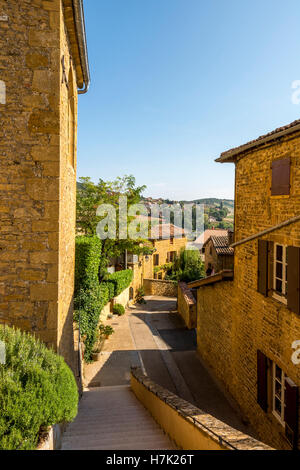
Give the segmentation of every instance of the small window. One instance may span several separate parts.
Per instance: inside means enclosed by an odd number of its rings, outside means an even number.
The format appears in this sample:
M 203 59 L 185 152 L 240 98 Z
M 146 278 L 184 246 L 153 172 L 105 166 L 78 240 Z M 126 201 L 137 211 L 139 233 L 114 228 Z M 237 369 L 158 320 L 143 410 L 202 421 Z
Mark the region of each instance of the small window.
M 170 239 L 170 244 L 173 245 L 174 243 L 174 239 L 172 236 Z
M 161 280 L 162 280 L 162 273 L 160 273 L 162 272 L 158 273 L 158 279 Z
M 167 255 L 167 262 L 170 263 L 168 262 L 173 262 L 175 259 L 176 255 L 176 251 L 170 251 L 172 252 L 168 252 Z
M 271 195 L 290 195 L 290 157 L 287 158 L 279 159 L 272 162 L 272 180 Z
M 159 254 L 154 254 L 153 256 L 153 260 L 154 266 L 159 266 Z
M 273 283 L 273 289 L 275 293 L 281 297 L 281 300 L 286 299 L 287 295 L 287 247 L 276 243 L 274 245 L 274 260 Z
M 273 362 L 272 367 L 272 378 L 273 388 L 272 392 L 273 396 L 272 399 L 272 410 L 275 417 L 280 421 L 282 425 L 284 425 L 285 419 L 285 374 L 281 368 L 277 364 Z

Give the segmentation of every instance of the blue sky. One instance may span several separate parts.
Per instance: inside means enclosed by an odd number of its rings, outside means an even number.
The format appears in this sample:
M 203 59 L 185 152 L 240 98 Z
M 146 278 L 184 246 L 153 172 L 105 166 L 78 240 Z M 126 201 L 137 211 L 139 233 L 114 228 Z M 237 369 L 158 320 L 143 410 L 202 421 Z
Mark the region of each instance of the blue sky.
M 202 197 L 234 197 L 234 165 L 213 162 L 222 151 L 239 145 L 300 117 L 300 106 L 292 103 L 292 82 L 300 79 L 300 0 L 84 0 L 92 84 L 88 94 L 79 97 L 79 121 L 78 176 L 91 176 L 95 182 L 100 178 L 107 180 L 126 174 L 135 174 L 138 184 L 147 184 L 145 195 L 189 200 Z

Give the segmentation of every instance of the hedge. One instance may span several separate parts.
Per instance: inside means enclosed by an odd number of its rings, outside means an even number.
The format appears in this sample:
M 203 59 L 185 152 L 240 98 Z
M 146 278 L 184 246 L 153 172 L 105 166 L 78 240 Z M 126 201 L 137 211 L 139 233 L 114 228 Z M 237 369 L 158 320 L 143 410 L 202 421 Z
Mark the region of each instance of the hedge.
M 85 336 L 85 359 L 88 363 L 91 360 L 92 352 L 97 339 L 98 326 L 101 312 L 105 305 L 113 298 L 117 296 L 129 286 L 133 278 L 133 270 L 128 270 L 120 271 L 107 276 L 103 282 L 99 285 L 99 267 L 101 259 L 101 252 L 102 244 L 100 239 L 96 236 L 80 236 L 76 238 L 75 282 L 75 290 L 74 305 L 75 309 L 74 318 L 77 323 L 80 323 L 80 328 L 81 334 Z
M 115 285 L 114 297 L 116 297 L 122 293 L 127 287 L 129 287 L 133 279 L 133 270 L 129 269 L 125 270 L 119 271 L 109 275 L 105 278 L 105 281 L 111 282 Z
M 75 271 L 75 296 L 79 291 L 81 289 L 89 289 L 93 286 L 98 283 L 98 274 L 101 255 L 102 241 L 96 236 L 90 237 L 84 236 L 76 237 L 76 248 Z
M 56 354 L 39 341 L 29 334 L 1 325 L 0 330 L 0 340 L 4 342 L 6 351 L 6 362 L 0 366 L 0 450 L 32 450 L 36 448 L 40 430 L 58 423 L 71 421 L 76 417 L 78 406 L 78 394 L 76 382 L 72 372 L 61 357 Z
M 100 288 L 98 275 L 101 256 L 102 241 L 96 236 L 80 236 L 76 238 L 75 267 L 75 290 L 74 305 L 75 309 L 74 318 L 77 323 L 80 323 L 80 328 L 81 334 L 85 336 L 85 357 L 86 361 L 90 361 L 93 348 L 97 338 L 96 334 L 101 311 L 104 305 L 108 302 L 109 294 L 108 287 L 104 286 Z
M 104 307 L 110 300 L 108 285 L 104 284 L 96 284 L 89 289 L 81 289 L 76 297 L 74 301 L 75 311 L 74 318 L 78 325 L 80 319 L 80 329 L 81 335 L 85 336 L 85 359 L 88 363 L 91 359 L 93 348 L 97 339 L 97 331 L 101 312 Z

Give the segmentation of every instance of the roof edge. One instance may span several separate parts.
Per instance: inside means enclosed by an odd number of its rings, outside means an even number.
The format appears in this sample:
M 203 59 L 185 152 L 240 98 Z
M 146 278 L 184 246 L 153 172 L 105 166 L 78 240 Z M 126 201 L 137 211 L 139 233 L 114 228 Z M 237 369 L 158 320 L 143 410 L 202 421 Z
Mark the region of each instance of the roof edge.
M 215 160 L 216 162 L 225 163 L 230 163 L 235 162 L 237 156 L 249 150 L 259 147 L 272 141 L 299 131 L 300 131 L 300 120 L 297 120 L 286 126 L 284 126 L 254 140 L 240 146 L 232 149 L 225 152 L 221 153 L 220 157 Z

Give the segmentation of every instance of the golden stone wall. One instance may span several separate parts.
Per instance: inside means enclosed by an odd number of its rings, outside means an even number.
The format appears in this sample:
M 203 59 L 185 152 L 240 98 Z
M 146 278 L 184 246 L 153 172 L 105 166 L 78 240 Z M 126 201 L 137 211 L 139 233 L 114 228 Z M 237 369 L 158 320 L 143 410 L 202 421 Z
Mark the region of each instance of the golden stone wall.
M 35 333 L 44 341 L 63 354 L 71 366 L 73 361 L 72 305 L 74 253 L 75 187 L 75 168 L 71 168 L 67 161 L 68 145 L 68 91 L 63 79 L 61 60 L 64 55 L 67 78 L 70 66 L 69 47 L 64 22 L 61 0 L 36 0 L 26 1 L 12 0 L 1 7 L 1 14 L 8 16 L 8 21 L 0 21 L 0 37 L 1 59 L 0 79 L 6 83 L 7 93 L 7 105 L 0 105 L 0 154 L 1 158 L 0 195 L 1 199 L 0 212 L 1 219 L 0 238 L 0 321 Z M 73 84 L 76 116 L 77 88 L 74 74 Z
M 198 351 L 239 405 L 244 415 L 248 419 L 262 440 L 279 449 L 291 448 L 284 435 L 284 429 L 271 412 L 265 413 L 257 403 L 257 350 L 261 350 L 266 356 L 278 364 L 296 384 L 300 386 L 300 367 L 293 364 L 291 358 L 293 351 L 291 347 L 293 341 L 300 339 L 300 318 L 280 302 L 271 297 L 265 297 L 257 291 L 258 253 L 258 239 L 235 247 L 234 268 L 234 280 L 203 287 L 198 290 L 197 321 Z M 236 163 L 236 191 L 235 236 L 236 241 L 279 223 L 300 213 L 300 135 L 287 138 L 261 149 L 252 151 Z M 291 156 L 291 196 L 271 196 L 271 160 L 285 156 Z M 298 222 L 263 237 L 263 239 L 288 245 L 300 246 L 300 223 Z
M 182 282 L 178 282 L 178 288 L 177 299 L 178 297 L 177 306 L 178 312 L 184 321 L 185 324 L 188 329 L 192 329 L 196 328 L 197 324 L 197 316 L 196 301 L 191 291 L 188 287 L 186 283 Z

